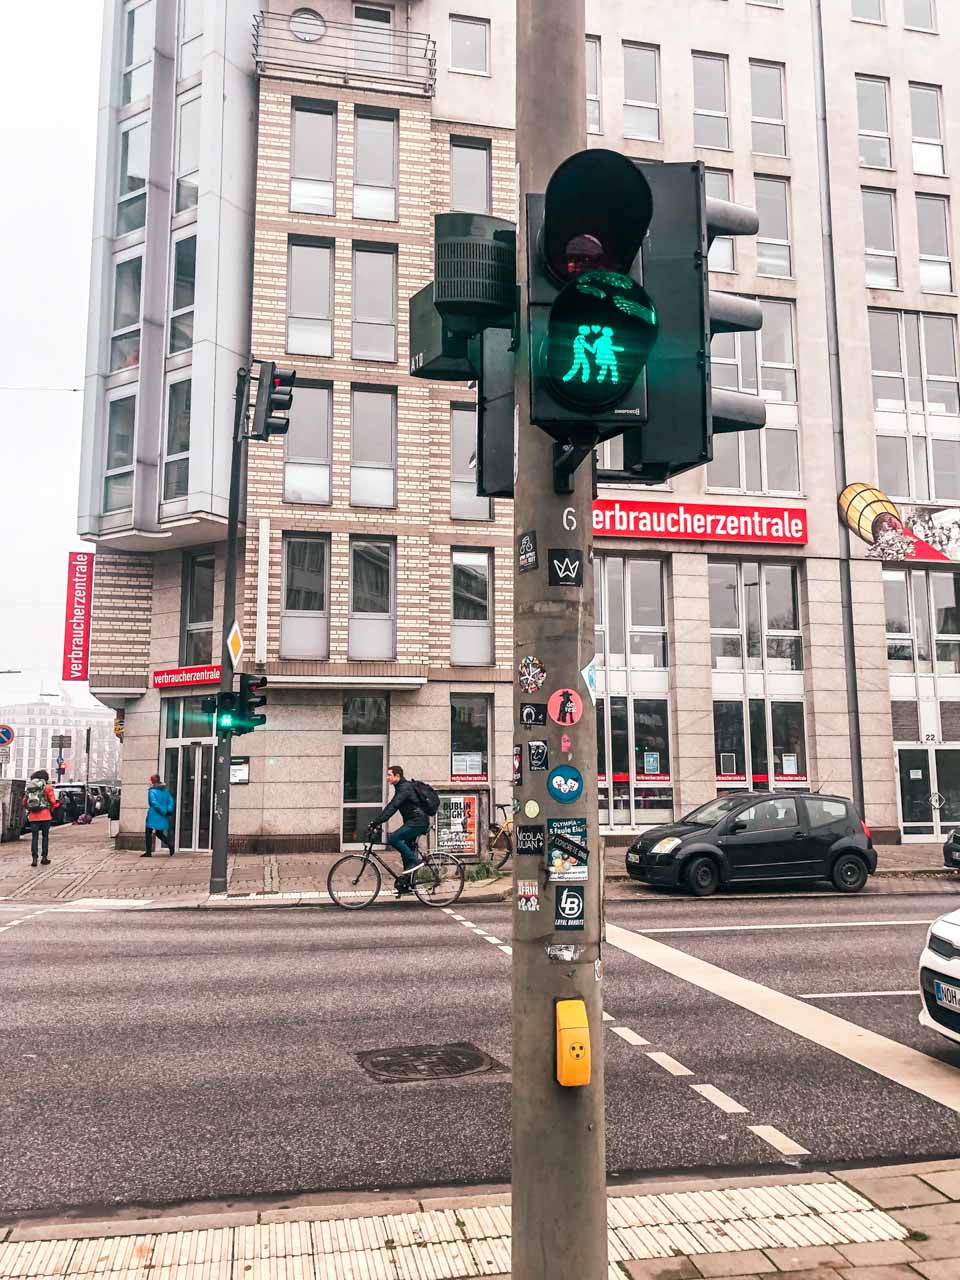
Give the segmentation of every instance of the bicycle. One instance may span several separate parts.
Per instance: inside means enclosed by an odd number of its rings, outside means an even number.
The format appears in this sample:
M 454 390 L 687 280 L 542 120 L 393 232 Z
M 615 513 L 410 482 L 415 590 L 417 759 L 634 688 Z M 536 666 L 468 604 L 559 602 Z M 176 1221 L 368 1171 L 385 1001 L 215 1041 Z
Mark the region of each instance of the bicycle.
M 374 850 L 372 836 L 367 839 L 362 853 L 347 854 L 332 865 L 327 878 L 327 891 L 334 903 L 345 910 L 358 910 L 372 904 L 380 893 L 384 872 L 396 882 L 398 878 L 392 867 Z M 463 864 L 452 853 L 421 851 L 418 838 L 415 847 L 421 858 L 420 862 L 406 874 L 411 877 L 412 890 L 420 902 L 431 907 L 450 906 L 456 902 L 463 890 L 465 877 Z
M 502 868 L 511 856 L 513 852 L 513 819 L 512 814 L 508 813 L 509 805 L 497 803 L 495 807 L 503 815 L 500 824 L 495 830 L 491 830 L 488 837 L 488 848 L 490 855 L 490 864 L 497 869 Z

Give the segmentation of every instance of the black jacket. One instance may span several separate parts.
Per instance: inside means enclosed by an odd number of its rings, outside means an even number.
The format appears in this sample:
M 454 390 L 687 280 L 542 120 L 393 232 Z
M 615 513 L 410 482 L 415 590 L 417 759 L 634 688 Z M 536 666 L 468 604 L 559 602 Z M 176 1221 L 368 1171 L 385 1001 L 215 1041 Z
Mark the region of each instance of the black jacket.
M 379 825 L 385 822 L 395 813 L 399 811 L 405 823 L 417 822 L 429 825 L 427 815 L 423 809 L 412 782 L 404 777 L 395 787 L 393 798 L 384 808 L 376 821 L 374 825 Z

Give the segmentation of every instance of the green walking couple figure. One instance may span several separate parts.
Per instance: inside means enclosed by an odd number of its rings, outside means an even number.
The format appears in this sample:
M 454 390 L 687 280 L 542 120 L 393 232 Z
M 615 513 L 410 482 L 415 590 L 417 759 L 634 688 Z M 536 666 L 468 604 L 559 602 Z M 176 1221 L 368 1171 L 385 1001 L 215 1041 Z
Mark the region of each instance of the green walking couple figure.
M 596 382 L 610 380 L 613 384 L 619 381 L 617 354 L 625 349 L 621 346 L 614 345 L 613 330 L 610 326 L 590 325 L 579 325 L 578 333 L 573 340 L 573 364 L 563 378 L 563 382 L 569 382 L 579 375 L 581 382 L 588 383 L 596 371 Z M 591 345 L 588 340 L 590 333 L 597 335 Z M 590 355 L 596 362 L 596 370 L 591 366 Z

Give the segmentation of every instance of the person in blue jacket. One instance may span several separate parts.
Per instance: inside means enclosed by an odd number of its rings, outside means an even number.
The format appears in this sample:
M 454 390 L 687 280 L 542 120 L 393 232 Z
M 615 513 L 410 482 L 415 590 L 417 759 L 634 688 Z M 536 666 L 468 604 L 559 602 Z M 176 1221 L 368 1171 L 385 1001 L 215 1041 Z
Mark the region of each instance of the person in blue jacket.
M 148 809 L 145 822 L 145 851 L 141 857 L 152 857 L 155 833 L 172 857 L 175 853 L 169 819 L 175 809 L 175 802 L 171 793 L 158 775 L 152 775 L 148 792 Z

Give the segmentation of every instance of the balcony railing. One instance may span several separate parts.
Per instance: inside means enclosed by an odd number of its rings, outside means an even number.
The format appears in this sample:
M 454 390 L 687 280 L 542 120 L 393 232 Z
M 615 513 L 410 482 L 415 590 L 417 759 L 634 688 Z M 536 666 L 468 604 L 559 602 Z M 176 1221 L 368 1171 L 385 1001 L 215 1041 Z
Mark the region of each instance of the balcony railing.
M 254 57 L 258 73 L 266 76 L 348 86 L 385 89 L 432 96 L 435 88 L 436 66 L 436 43 L 429 35 L 373 25 L 340 23 L 327 20 L 308 10 L 301 10 L 292 15 L 261 12 L 254 18 Z

